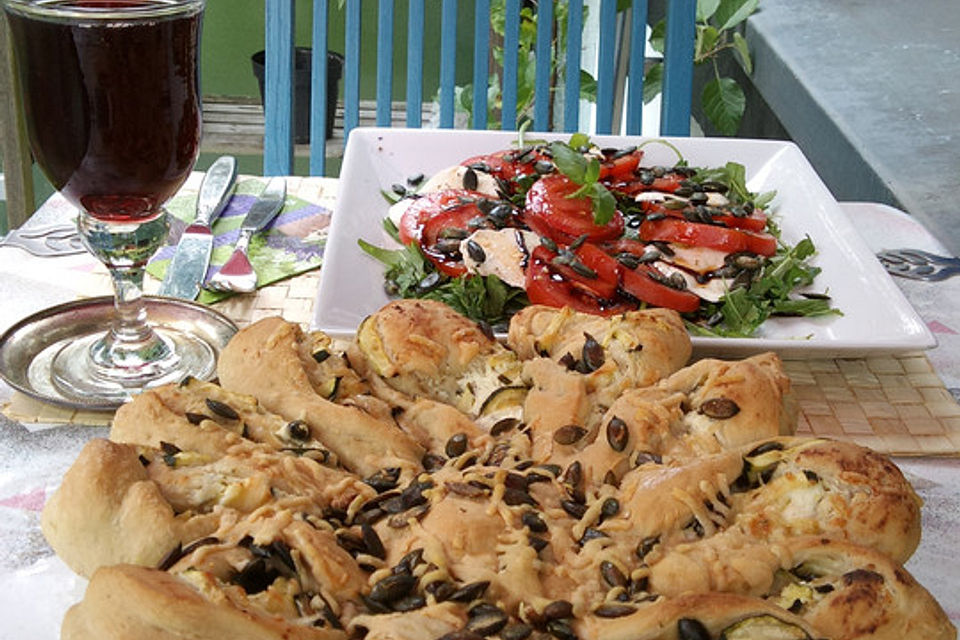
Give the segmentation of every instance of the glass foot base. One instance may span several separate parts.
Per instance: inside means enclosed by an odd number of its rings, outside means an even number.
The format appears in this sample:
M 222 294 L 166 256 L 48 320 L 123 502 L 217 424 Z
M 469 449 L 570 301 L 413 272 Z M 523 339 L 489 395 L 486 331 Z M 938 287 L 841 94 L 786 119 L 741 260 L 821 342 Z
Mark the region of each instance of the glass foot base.
M 51 361 L 51 380 L 59 392 L 65 396 L 80 399 L 95 397 L 122 402 L 142 390 L 180 380 L 189 375 L 201 379 L 212 378 L 216 364 L 216 353 L 208 343 L 199 337 L 168 327 L 155 327 L 154 330 L 161 342 L 155 350 L 164 352 L 160 359 L 138 362 L 129 358 L 120 366 L 112 367 L 96 360 L 102 360 L 97 354 L 102 351 L 103 334 L 88 335 L 63 345 Z

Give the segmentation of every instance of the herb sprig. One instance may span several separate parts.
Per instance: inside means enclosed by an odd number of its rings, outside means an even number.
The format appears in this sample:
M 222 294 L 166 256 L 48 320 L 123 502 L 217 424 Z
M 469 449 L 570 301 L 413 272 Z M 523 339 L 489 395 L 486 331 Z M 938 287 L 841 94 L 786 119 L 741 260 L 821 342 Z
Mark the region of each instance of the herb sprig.
M 577 133 L 572 135 L 569 143 L 557 142 L 550 143 L 549 149 L 558 170 L 573 182 L 581 187 L 567 197 L 587 197 L 591 199 L 594 213 L 594 223 L 601 226 L 607 224 L 613 218 L 616 208 L 616 200 L 611 192 L 599 181 L 600 169 L 599 160 L 594 157 L 588 158 L 582 153 L 578 149 L 589 145 L 589 138 L 584 134 Z

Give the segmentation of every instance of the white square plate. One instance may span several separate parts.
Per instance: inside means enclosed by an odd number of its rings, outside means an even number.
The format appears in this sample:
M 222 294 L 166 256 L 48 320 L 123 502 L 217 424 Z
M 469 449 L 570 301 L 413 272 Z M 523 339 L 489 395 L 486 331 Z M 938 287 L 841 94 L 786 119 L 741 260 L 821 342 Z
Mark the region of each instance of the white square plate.
M 793 143 L 761 140 L 694 138 L 668 139 L 692 166 L 714 167 L 733 160 L 745 166 L 749 190 L 756 192 L 776 190 L 773 213 L 782 230 L 783 239 L 793 245 L 808 234 L 819 251 L 813 262 L 822 268 L 813 289 L 827 292 L 844 315 L 812 319 L 779 317 L 765 322 L 754 339 L 692 337 L 696 355 L 740 356 L 772 349 L 787 357 L 848 357 L 929 349 L 937 341 L 878 262 L 798 148 Z M 363 318 L 389 302 L 383 287 L 383 266 L 359 248 L 359 238 L 381 247 L 397 246 L 381 226 L 389 206 L 381 192 L 417 173 L 428 175 L 475 155 L 510 148 L 517 138 L 516 132 L 359 128 L 351 131 L 342 167 L 338 201 L 334 211 L 312 326 L 339 337 L 352 335 Z M 646 145 L 643 165 L 675 165 L 676 155 L 664 145 Z M 594 136 L 592 140 L 605 147 L 623 147 L 643 142 L 641 137 Z M 527 138 L 569 139 L 569 134 L 527 133 Z

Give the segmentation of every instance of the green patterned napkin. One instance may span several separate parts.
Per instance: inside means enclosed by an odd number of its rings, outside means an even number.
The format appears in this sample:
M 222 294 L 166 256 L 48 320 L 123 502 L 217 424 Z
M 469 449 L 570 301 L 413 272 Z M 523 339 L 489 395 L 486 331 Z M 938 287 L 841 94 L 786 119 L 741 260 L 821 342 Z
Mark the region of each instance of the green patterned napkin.
M 288 192 L 283 209 L 267 229 L 252 238 L 248 254 L 258 276 L 258 288 L 321 266 L 332 209 L 322 204 L 308 202 Z M 213 225 L 214 247 L 207 275 L 208 280 L 229 257 L 239 236 L 239 228 L 244 217 L 266 185 L 266 179 L 250 178 L 238 180 L 234 192 L 222 214 Z M 179 239 L 187 225 L 195 219 L 197 190 L 182 190 L 166 205 L 170 215 L 170 232 L 167 245 L 161 248 L 149 262 L 147 271 L 158 279 L 162 279 L 174 254 Z M 237 294 L 207 291 L 203 289 L 197 301 L 209 304 Z

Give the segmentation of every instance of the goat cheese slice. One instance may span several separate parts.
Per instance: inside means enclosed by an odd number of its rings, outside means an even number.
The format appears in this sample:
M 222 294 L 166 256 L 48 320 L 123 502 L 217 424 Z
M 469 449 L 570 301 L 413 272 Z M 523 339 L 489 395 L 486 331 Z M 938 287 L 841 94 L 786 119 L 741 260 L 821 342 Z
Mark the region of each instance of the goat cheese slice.
M 687 290 L 693 293 L 702 299 L 712 302 L 718 302 L 728 291 L 730 281 L 723 278 L 711 278 L 707 282 L 702 284 L 697 281 L 696 278 L 686 271 L 678 268 L 669 263 L 661 261 L 656 261 L 652 265 L 665 276 L 668 277 L 676 273 L 683 277 L 687 285 Z
M 531 251 L 540 244 L 539 236 L 535 232 L 511 228 L 497 230 L 489 229 L 477 230 L 461 242 L 460 249 L 468 272 L 483 275 L 495 275 L 508 284 L 515 287 L 523 287 L 525 282 L 525 272 Z M 476 244 L 472 251 L 468 246 L 471 241 Z M 483 252 L 477 251 L 476 246 Z
M 471 171 L 476 177 L 476 186 L 470 190 L 494 197 L 498 197 L 498 186 L 494 177 L 487 173 L 480 171 L 472 170 L 465 166 L 455 165 L 439 171 L 429 178 L 419 189 L 417 193 L 427 193 L 457 189 L 466 189 L 464 182 L 467 172 Z

